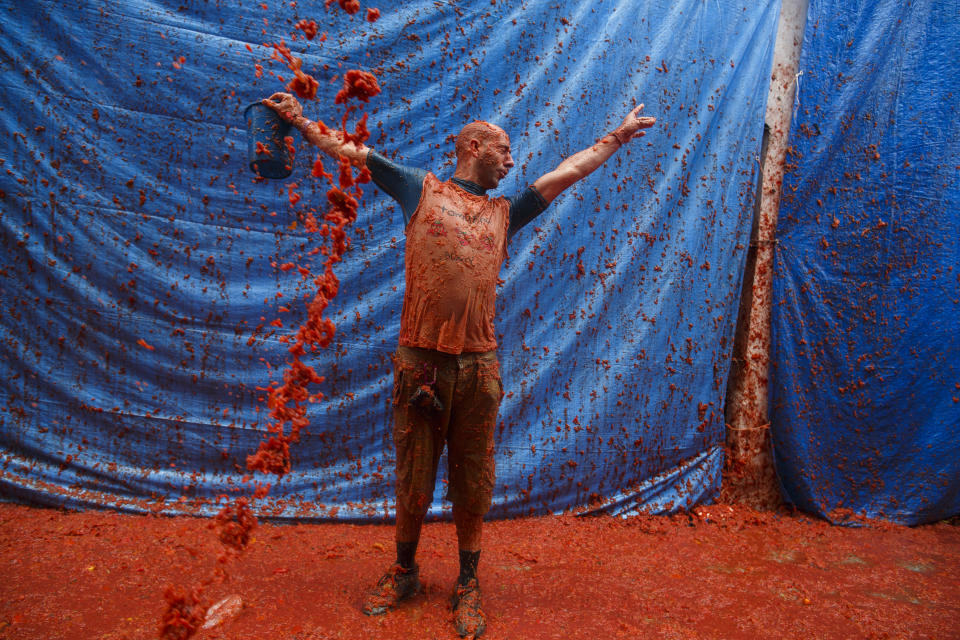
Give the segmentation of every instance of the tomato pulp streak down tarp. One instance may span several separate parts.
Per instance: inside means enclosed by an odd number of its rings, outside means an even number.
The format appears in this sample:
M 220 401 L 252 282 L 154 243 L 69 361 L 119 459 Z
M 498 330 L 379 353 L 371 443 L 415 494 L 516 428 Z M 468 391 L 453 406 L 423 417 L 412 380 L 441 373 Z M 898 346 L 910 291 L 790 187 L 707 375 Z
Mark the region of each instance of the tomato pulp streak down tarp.
M 830 2 L 812 2 L 800 62 L 801 78 L 780 218 L 774 290 L 772 416 L 777 468 L 788 498 L 801 507 L 842 522 L 851 512 L 909 523 L 932 521 L 960 512 L 960 219 L 960 115 L 960 76 L 956 60 L 960 45 L 960 2 L 928 0 L 917 2 Z
M 318 101 L 306 104 L 307 115 L 336 124 L 333 97 L 347 68 L 376 69 L 386 90 L 370 103 L 371 145 L 408 163 L 451 176 L 452 135 L 468 120 L 487 118 L 511 133 L 518 165 L 499 191 L 514 192 L 617 125 L 637 99 L 658 125 L 565 195 L 514 239 L 499 298 L 498 326 L 505 395 L 497 434 L 496 516 L 584 509 L 669 511 L 716 496 L 722 461 L 722 404 L 750 216 L 779 2 L 685 1 L 564 3 L 402 2 L 373 25 L 316 3 L 267 11 L 258 3 L 49 2 L 5 3 L 2 29 L 2 244 L 2 490 L 9 497 L 45 503 L 143 509 L 163 497 L 169 511 L 212 511 L 203 500 L 240 490 L 245 460 L 265 433 L 266 412 L 256 398 L 287 360 L 279 338 L 303 321 L 309 285 L 279 263 L 321 264 L 309 251 L 321 241 L 296 223 L 301 206 L 322 206 L 327 186 L 309 175 L 314 153 L 301 144 L 291 179 L 257 184 L 246 167 L 244 105 L 284 87 L 275 75 L 292 76 L 261 44 L 285 40 L 320 82 Z M 338 328 L 335 345 L 311 361 L 328 380 L 317 388 L 327 399 L 311 406 L 309 432 L 295 448 L 293 467 L 259 512 L 289 518 L 382 519 L 393 499 L 390 354 L 395 349 L 403 288 L 403 230 L 400 209 L 369 185 L 347 258 L 337 267 L 343 286 L 331 309 Z M 299 18 L 316 19 L 326 39 L 291 41 Z M 304 199 L 292 209 L 285 185 L 294 182 Z M 442 511 L 439 489 L 432 512 Z

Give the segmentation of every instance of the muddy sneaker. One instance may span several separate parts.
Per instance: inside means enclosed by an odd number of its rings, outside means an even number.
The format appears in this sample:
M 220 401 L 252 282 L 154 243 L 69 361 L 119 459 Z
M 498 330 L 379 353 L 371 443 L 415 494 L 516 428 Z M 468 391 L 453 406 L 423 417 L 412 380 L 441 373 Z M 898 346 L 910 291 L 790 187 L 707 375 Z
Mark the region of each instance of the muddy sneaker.
M 413 596 L 421 590 L 418 565 L 410 569 L 405 569 L 398 564 L 394 564 L 385 575 L 381 577 L 374 588 L 369 591 L 362 608 L 363 613 L 367 615 L 381 615 L 395 608 L 398 603 Z
M 485 630 L 485 618 L 481 606 L 481 599 L 478 581 L 474 578 L 465 585 L 456 585 L 451 601 L 454 614 L 454 625 L 458 634 L 462 637 L 479 638 Z

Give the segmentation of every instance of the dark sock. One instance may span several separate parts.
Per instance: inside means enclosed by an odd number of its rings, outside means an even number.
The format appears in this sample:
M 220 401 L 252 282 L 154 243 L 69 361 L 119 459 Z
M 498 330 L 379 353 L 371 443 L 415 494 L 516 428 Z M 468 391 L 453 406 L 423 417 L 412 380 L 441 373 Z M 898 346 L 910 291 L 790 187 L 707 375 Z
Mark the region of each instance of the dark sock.
M 459 550 L 460 568 L 460 574 L 458 580 L 458 585 L 466 585 L 472 579 L 476 578 L 477 568 L 480 554 L 480 550 L 474 551 L 469 551 Z
M 418 542 L 396 542 L 397 552 L 397 563 L 405 569 L 412 569 L 415 565 L 415 556 L 418 544 Z

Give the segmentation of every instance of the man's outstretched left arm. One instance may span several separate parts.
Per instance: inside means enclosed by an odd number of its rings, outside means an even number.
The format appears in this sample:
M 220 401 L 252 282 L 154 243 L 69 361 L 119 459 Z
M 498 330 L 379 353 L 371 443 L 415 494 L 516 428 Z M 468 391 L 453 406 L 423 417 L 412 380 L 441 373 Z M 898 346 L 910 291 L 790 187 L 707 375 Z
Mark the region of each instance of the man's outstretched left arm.
M 652 127 L 657 120 L 653 117 L 642 117 L 638 115 L 645 105 L 641 104 L 630 112 L 619 126 L 590 147 L 582 150 L 564 160 L 553 170 L 537 179 L 532 185 L 548 204 L 567 188 L 591 173 L 606 161 L 619 147 L 633 139 L 644 136 L 644 129 Z

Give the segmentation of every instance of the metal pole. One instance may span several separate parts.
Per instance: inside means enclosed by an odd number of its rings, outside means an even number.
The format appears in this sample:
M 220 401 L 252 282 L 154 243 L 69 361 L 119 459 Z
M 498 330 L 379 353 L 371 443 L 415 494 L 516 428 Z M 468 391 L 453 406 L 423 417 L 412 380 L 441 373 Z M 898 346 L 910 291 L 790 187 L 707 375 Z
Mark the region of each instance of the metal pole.
M 741 305 L 725 408 L 727 428 L 726 451 L 721 498 L 724 502 L 741 503 L 757 509 L 772 509 L 780 504 L 781 498 L 772 458 L 767 388 L 769 376 L 770 324 L 772 301 L 772 273 L 777 221 L 789 127 L 799 80 L 798 65 L 808 6 L 808 0 L 782 0 L 767 107 L 764 154 L 761 160 L 761 180 L 753 234 L 744 277 Z

